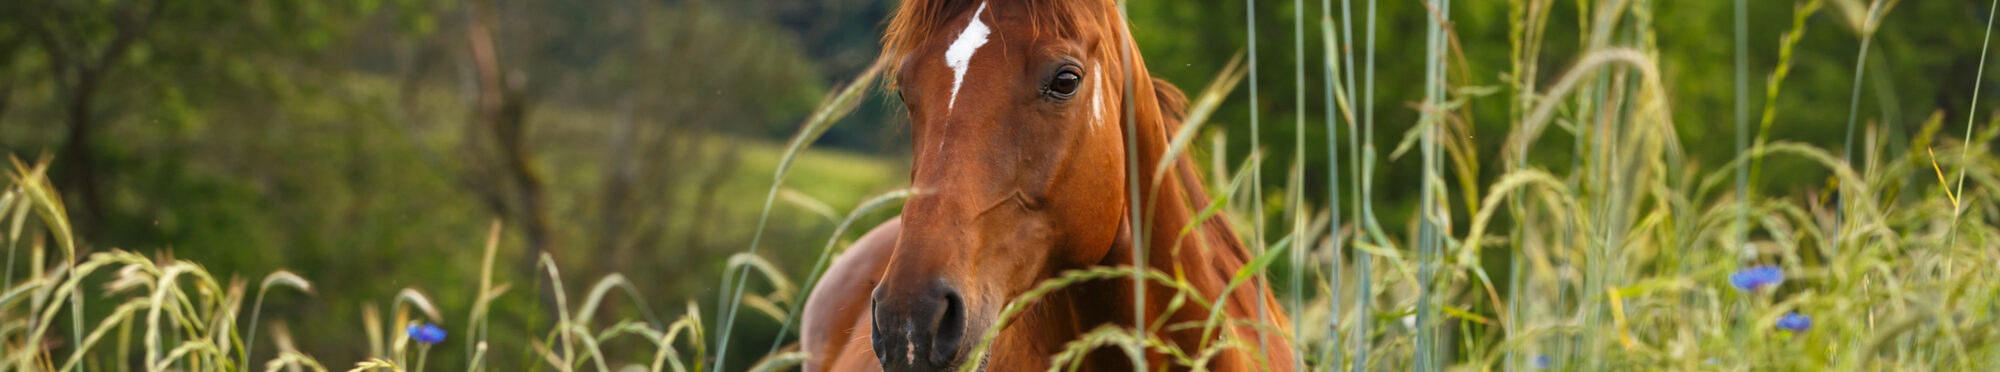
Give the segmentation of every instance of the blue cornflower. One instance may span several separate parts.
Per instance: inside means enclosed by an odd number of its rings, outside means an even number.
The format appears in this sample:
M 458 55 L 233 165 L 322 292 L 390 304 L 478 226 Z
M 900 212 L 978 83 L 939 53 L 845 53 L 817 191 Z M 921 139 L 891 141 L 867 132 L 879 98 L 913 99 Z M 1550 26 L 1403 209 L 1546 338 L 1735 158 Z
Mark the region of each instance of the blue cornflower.
M 1761 265 L 1742 269 L 1730 275 L 1729 280 L 1732 285 L 1739 289 L 1749 291 L 1755 291 L 1781 283 L 1784 279 L 1783 271 L 1778 267 L 1770 265 Z
M 446 336 L 446 332 L 435 325 L 429 324 L 410 324 L 406 331 L 409 338 L 423 344 L 435 344 L 443 341 Z
M 1545 369 L 1549 368 L 1552 364 L 1552 358 L 1548 355 L 1544 354 L 1542 355 L 1537 355 L 1533 360 L 1533 364 L 1534 368 L 1539 369 Z
M 1796 332 L 1803 332 L 1808 330 L 1812 327 L 1813 323 L 1812 319 L 1808 316 L 1795 313 L 1789 313 L 1783 316 L 1776 321 L 1776 327 L 1787 331 Z

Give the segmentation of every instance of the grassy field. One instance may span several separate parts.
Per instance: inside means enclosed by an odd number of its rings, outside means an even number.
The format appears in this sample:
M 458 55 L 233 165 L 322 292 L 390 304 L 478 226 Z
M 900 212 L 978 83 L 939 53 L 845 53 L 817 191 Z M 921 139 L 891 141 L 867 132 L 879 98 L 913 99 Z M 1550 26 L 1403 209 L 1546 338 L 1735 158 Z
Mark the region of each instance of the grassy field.
M 1424 62 L 1422 117 L 1395 143 L 1375 143 L 1375 86 L 1372 34 L 1352 20 L 1375 14 L 1295 14 L 1296 35 L 1319 35 L 1330 51 L 1298 66 L 1327 69 L 1326 81 L 1293 81 L 1299 91 L 1327 91 L 1330 122 L 1287 121 L 1252 125 L 1323 125 L 1332 138 L 1263 138 L 1255 150 L 1293 146 L 1292 159 L 1251 156 L 1239 163 L 1203 161 L 1215 194 L 1259 255 L 1237 278 L 1268 278 L 1293 317 L 1292 334 L 1310 370 L 2000 370 L 2000 204 L 2000 161 L 1991 150 L 2000 128 L 1974 98 L 1962 133 L 1944 132 L 1946 114 L 1935 114 L 1906 140 L 1862 119 L 1840 125 L 1791 123 L 1771 104 L 1754 116 L 1745 102 L 1777 102 L 1807 17 L 1826 3 L 1805 0 L 1780 46 L 1782 57 L 1760 91 L 1750 91 L 1744 61 L 1713 63 L 1735 67 L 1736 149 L 1730 158 L 1697 161 L 1684 148 L 1648 9 L 1672 5 L 1642 0 L 1578 12 L 1582 51 L 1554 71 L 1539 68 L 1554 0 L 1511 2 L 1510 65 L 1478 66 L 1480 74 L 1505 76 L 1503 87 L 1471 86 L 1458 77 L 1449 12 L 1432 13 Z M 15 161 L 0 206 L 9 259 L 27 260 L 0 291 L 0 370 L 330 370 L 514 369 L 708 371 L 726 346 L 727 370 L 783 370 L 802 360 L 769 325 L 786 326 L 817 268 L 852 236 L 895 209 L 901 162 L 809 148 L 877 85 L 872 69 L 829 96 L 787 145 L 709 136 L 742 147 L 713 195 L 716 212 L 681 219 L 725 221 L 712 227 L 753 240 L 745 252 L 716 258 L 728 269 L 716 283 L 654 283 L 619 274 L 593 278 L 564 277 L 553 256 L 541 256 L 535 283 L 495 281 L 494 269 L 506 266 L 499 223 L 488 236 L 450 236 L 476 250 L 482 272 L 462 288 L 415 288 L 379 297 L 391 311 L 361 310 L 367 340 L 361 360 L 321 361 L 299 350 L 304 335 L 259 320 L 266 293 L 315 291 L 314 278 L 280 270 L 247 282 L 207 271 L 197 262 L 112 250 L 82 254 L 73 245 L 65 207 L 45 176 L 47 162 Z M 1224 348 L 1255 348 L 1244 342 L 1220 342 L 1205 349 L 1183 349 L 1129 329 L 1103 328 L 1065 346 L 1058 362 L 1097 346 L 1164 353 L 1173 366 L 1199 368 L 1201 357 Z M 543 279 L 554 286 L 550 319 L 527 321 L 489 314 L 493 302 L 531 297 Z M 1377 219 L 1379 188 L 1417 188 L 1422 198 L 1407 221 Z M 1808 125 L 1849 133 L 1842 149 L 1776 138 L 1773 128 Z M 1174 274 L 1106 268 L 1067 273 L 1040 288 L 1128 275 L 1180 285 Z M 1230 153 L 1222 132 L 1197 119 L 1178 141 L 1197 144 L 1196 157 Z M 1473 133 L 1466 102 L 1504 105 L 1509 122 L 1502 133 Z M 676 301 L 644 296 L 662 286 L 708 289 L 720 285 L 722 301 Z M 1332 158 L 1331 189 L 1307 189 L 1304 156 Z M 1833 1 L 1832 6 L 1865 6 L 1873 16 L 1856 19 L 1864 41 L 1894 2 Z M 1420 179 L 1379 179 L 1396 157 L 1421 157 Z M 1195 112 L 1212 112 L 1232 88 L 1233 82 L 1196 91 Z M 770 237 L 765 225 L 814 222 L 826 235 Z M 1772 179 L 1778 163 L 1803 164 L 1830 179 Z M 1473 137 L 1505 137 L 1500 149 L 1481 151 Z M 1215 79 L 1230 81 L 1257 73 L 1226 68 Z M 555 170 L 579 179 L 602 170 L 581 167 Z M 1261 175 L 1262 164 L 1286 164 L 1289 174 Z M 470 300 L 435 301 L 424 293 L 447 293 Z M 1776 195 L 1752 184 L 1802 191 Z M 1436 9 L 1451 9 L 1450 0 L 1428 0 Z
M 112 370 L 111 366 L 202 370 L 325 369 L 317 360 L 298 351 L 298 343 L 280 322 L 276 329 L 236 329 L 237 324 L 255 324 L 267 291 L 313 293 L 314 282 L 289 271 L 273 272 L 254 283 L 209 273 L 200 263 L 117 250 L 84 255 L 73 248 L 60 196 L 48 185 L 46 159 L 33 165 L 16 161 L 0 206 L 7 243 L 7 267 L 34 268 L 21 273 L 7 272 L 8 282 L 0 296 L 0 337 L 7 347 L 3 370 Z M 408 288 L 380 300 L 394 310 L 386 317 L 369 304 L 347 304 L 361 311 L 371 357 L 355 366 L 403 370 L 420 369 L 430 345 L 409 339 L 408 324 L 443 323 L 451 341 L 480 340 L 463 355 L 476 362 L 484 360 L 490 306 L 510 285 L 493 283 L 501 231 L 498 223 L 486 240 L 481 273 L 480 288 Z M 689 357 L 661 351 L 656 370 L 671 362 L 675 370 L 700 369 L 702 326 L 694 302 L 684 309 L 661 309 L 686 316 L 662 325 L 639 289 L 626 275 L 602 277 L 576 299 L 563 300 L 579 318 L 570 321 L 568 313 L 556 316 L 553 328 L 579 334 L 556 333 L 538 346 L 511 343 L 507 346 L 545 350 L 558 339 L 570 354 L 589 349 L 593 354 L 564 356 L 604 361 L 597 344 L 617 338 L 644 344 L 668 345 L 679 339 L 695 347 Z M 883 159 L 828 150 L 802 150 L 796 157 L 794 177 L 816 180 L 785 188 L 785 202 L 772 214 L 800 226 L 832 225 L 832 205 L 853 205 L 862 201 L 850 190 L 893 187 L 876 183 L 894 178 L 898 168 Z M 740 160 L 714 195 L 724 208 L 705 218 L 752 219 L 772 171 L 787 154 L 781 145 L 741 139 Z M 589 328 L 611 323 L 590 320 L 606 295 L 632 295 L 640 308 L 616 313 L 637 314 L 608 328 Z M 443 312 L 427 292 L 490 294 L 469 304 L 471 313 L 462 318 Z M 756 260 L 753 264 L 770 273 L 804 271 L 811 262 Z M 795 286 L 787 283 L 767 306 L 784 306 L 798 295 Z M 274 360 L 249 362 L 249 344 L 276 351 Z M 562 281 L 551 256 L 543 255 L 548 280 Z M 722 234 L 750 234 L 750 226 L 717 225 Z M 109 303 L 110 309 L 75 310 L 86 303 Z M 878 223 L 887 216 L 861 216 Z M 82 323 L 85 314 L 101 316 Z M 786 310 L 769 307 L 765 315 Z M 466 365 L 464 360 L 436 364 Z M 264 342 L 249 337 L 262 332 Z M 53 340 L 81 340 L 76 345 Z M 691 358 L 687 366 L 678 358 Z
M 95 370 L 150 364 L 116 362 L 143 360 L 149 303 L 168 268 L 200 279 L 177 279 L 174 298 L 198 303 L 163 316 L 164 340 L 151 345 L 169 349 L 196 344 L 182 354 L 208 353 L 204 360 L 176 368 L 263 369 L 263 362 L 243 363 L 245 343 L 255 342 L 261 358 L 274 351 L 327 350 L 338 355 L 386 356 L 410 318 L 443 323 L 453 343 L 464 340 L 468 308 L 534 310 L 538 279 L 511 269 L 522 253 L 516 225 L 490 241 L 477 230 L 457 228 L 489 217 L 455 214 L 457 200 L 466 198 L 424 156 L 450 156 L 458 134 L 444 127 L 414 127 L 410 136 L 430 142 L 406 142 L 398 127 L 382 126 L 364 136 L 396 145 L 376 149 L 375 158 L 403 158 L 376 169 L 365 158 L 307 165 L 339 169 L 353 163 L 396 192 L 377 196 L 359 186 L 315 188 L 320 197 L 358 205 L 406 204 L 386 215 L 361 211 L 368 220 L 390 216 L 414 229 L 432 231 L 417 245 L 443 245 L 420 256 L 374 257 L 371 248 L 316 258 L 313 247 L 284 247 L 285 239 L 248 232 L 227 233 L 245 244 L 271 244 L 279 248 L 255 257 L 218 257 L 237 251 L 212 247 L 165 247 L 151 255 L 152 245 L 84 251 L 58 244 L 71 233 L 62 225 L 67 211 L 47 180 L 47 167 L 60 166 L 59 159 L 26 159 L 7 184 L 0 233 L 6 233 L 7 291 L 0 298 L 0 345 L 6 345 L 4 370 L 60 370 L 74 351 L 81 356 L 71 370 Z M 781 158 L 792 157 L 793 178 L 812 181 L 786 184 L 769 215 L 784 227 L 765 237 L 779 257 L 814 253 L 846 209 L 872 194 L 897 189 L 905 172 L 901 161 L 836 149 L 803 149 L 787 154 L 785 144 L 721 133 L 707 133 L 687 158 L 709 160 L 675 169 L 710 186 L 657 190 L 684 206 L 650 217 L 678 249 L 629 253 L 644 266 L 615 260 L 604 250 L 568 249 L 553 253 L 574 270 L 599 273 L 605 268 L 636 267 L 615 281 L 660 299 L 713 291 L 728 252 L 711 252 L 677 239 L 699 228 L 707 242 L 749 241 L 762 203 Z M 546 165 L 557 214 L 581 217 L 599 191 L 607 163 L 599 151 L 551 145 L 538 159 Z M 302 317 L 340 321 L 294 323 L 277 332 L 338 336 L 293 340 L 263 328 L 261 337 L 216 322 L 250 323 L 251 309 L 234 281 L 263 274 L 238 269 L 274 265 L 302 260 L 320 274 L 286 270 L 248 288 L 256 298 L 273 285 L 273 313 L 263 314 L 264 325 Z M 617 121 L 616 114 L 553 105 L 536 113 L 549 142 L 603 139 L 602 127 L 570 124 Z M 495 333 L 524 340 L 560 318 L 555 314 L 481 314 L 478 318 L 513 323 Z M 377 77 L 353 76 L 337 94 L 356 102 L 394 97 L 396 85 Z M 680 307 L 641 311 L 629 298 L 611 298 L 607 303 L 626 307 L 592 312 L 649 319 L 686 310 Z M 337 153 L 311 139 L 332 127 L 304 126 L 296 156 Z M 428 285 L 434 283 L 474 283 L 483 281 L 503 288 L 509 295 L 481 305 L 479 289 Z M 278 183 L 341 182 L 354 174 L 302 175 L 292 172 L 270 176 Z M 79 346 L 90 335 L 48 330 L 54 326 L 69 328 L 72 314 L 92 318 L 84 327 L 105 331 L 97 341 Z M 491 354 L 509 357 L 502 365 L 534 362 L 511 357 L 535 354 L 533 344 L 509 341 Z M 474 352 L 471 347 L 438 352 L 453 359 L 429 361 L 431 366 L 465 367 Z M 283 230 L 296 221 L 259 220 L 217 229 Z M 786 259 L 763 263 L 770 272 L 804 272 L 813 262 Z M 195 174 L 229 173 L 231 164 L 218 161 L 183 170 Z M 251 208 L 269 201 L 227 199 L 202 208 Z M 778 320 L 744 319 L 762 333 L 775 333 Z M 453 110 L 438 110 L 425 120 L 447 122 L 464 119 Z M 439 106 L 453 98 L 438 91 L 420 96 Z M 351 225 L 321 225 L 319 233 L 338 233 Z M 879 213 L 859 218 L 869 226 L 891 215 Z M 411 241 L 362 241 L 354 243 L 399 246 Z M 268 139 L 267 148 L 286 147 L 291 139 Z M 166 220 L 170 227 L 212 222 Z M 43 313 L 63 313 L 55 322 L 41 321 Z M 596 230 L 565 230 L 559 234 L 588 235 Z M 299 354 L 282 357 L 289 362 L 310 360 Z M 31 192 L 48 193 L 46 201 L 28 197 Z M 633 348 L 612 347 L 621 357 Z M 261 153 L 254 149 L 224 156 Z

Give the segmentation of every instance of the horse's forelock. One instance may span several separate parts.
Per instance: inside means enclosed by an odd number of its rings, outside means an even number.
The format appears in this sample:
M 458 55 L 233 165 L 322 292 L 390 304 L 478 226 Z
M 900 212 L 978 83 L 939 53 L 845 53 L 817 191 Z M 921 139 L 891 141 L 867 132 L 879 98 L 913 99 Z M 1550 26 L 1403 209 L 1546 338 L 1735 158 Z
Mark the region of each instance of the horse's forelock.
M 968 4 L 973 4 L 980 0 L 905 0 L 888 21 L 882 40 L 882 53 L 886 60 L 898 60 L 936 33 L 937 29 L 950 19 L 948 15 L 958 13 L 951 10 L 963 8 Z
M 1031 15 L 1032 32 L 1071 38 L 1087 32 L 1097 32 L 1102 35 L 1120 35 L 1112 29 L 1121 26 L 1116 17 L 1115 3 L 1110 0 L 904 0 L 887 23 L 882 41 L 882 59 L 895 62 L 938 37 L 950 37 L 957 33 L 940 30 L 960 15 L 971 11 L 982 3 L 1021 3 L 1034 10 Z M 889 75 L 893 77 L 898 64 L 889 64 Z

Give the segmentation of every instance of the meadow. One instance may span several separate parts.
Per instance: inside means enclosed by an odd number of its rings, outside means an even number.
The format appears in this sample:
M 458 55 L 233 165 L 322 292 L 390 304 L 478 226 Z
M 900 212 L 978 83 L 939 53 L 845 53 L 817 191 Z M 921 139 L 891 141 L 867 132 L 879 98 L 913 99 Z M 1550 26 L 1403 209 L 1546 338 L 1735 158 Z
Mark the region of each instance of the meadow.
M 1495 10 L 1493 4 L 1427 0 L 1377 9 L 1377 0 L 1243 1 L 1236 56 L 1188 90 L 1193 107 L 1174 148 L 1198 159 L 1219 213 L 1236 224 L 1257 257 L 1233 282 L 1276 291 L 1292 320 L 1291 328 L 1265 327 L 1296 339 L 1307 370 L 1855 370 L 2000 370 L 2000 214 L 1999 116 L 1980 100 L 1995 3 L 1980 3 L 1982 28 L 1944 27 L 1979 46 L 1977 68 L 1957 99 L 1934 110 L 1901 110 L 1882 63 L 1924 57 L 1907 46 L 1870 45 L 1900 8 L 1933 16 L 1944 5 L 1886 0 L 1803 0 L 1792 4 L 1772 33 L 1749 32 L 1747 0 L 1701 2 L 1516 0 L 1468 24 L 1453 22 L 1453 9 Z M 16 154 L 0 197 L 0 227 L 7 249 L 0 313 L 0 371 L 468 370 L 779 371 L 804 360 L 793 344 L 799 307 L 825 265 L 859 234 L 895 212 L 905 196 L 903 159 L 822 148 L 823 137 L 880 116 L 880 65 L 867 65 L 825 91 L 781 141 L 715 126 L 688 129 L 710 143 L 661 166 L 701 176 L 703 185 L 660 192 L 683 205 L 630 215 L 632 227 L 674 220 L 676 234 L 740 235 L 748 241 L 716 239 L 660 254 L 608 242 L 606 252 L 529 249 L 528 220 L 513 213 L 441 212 L 421 242 L 448 247 L 395 254 L 419 263 L 380 272 L 345 266 L 320 272 L 213 270 L 200 259 L 235 254 L 79 246 L 68 195 L 49 175 L 64 166 L 62 156 Z M 1256 348 L 1252 343 L 1223 341 L 1203 348 L 1166 344 L 1130 329 L 1102 328 L 1064 346 L 1056 368 L 1094 348 L 1164 353 L 1170 363 L 1145 369 L 1202 370 L 1201 360 L 1222 348 Z M 1687 57 L 1657 16 L 1673 6 L 1718 7 L 1731 18 L 1717 59 Z M 610 184 L 562 185 L 618 168 L 586 148 L 543 153 L 546 174 L 558 187 L 585 191 L 553 197 L 560 211 Z M 1118 267 L 1067 273 L 1014 300 L 1008 315 L 1055 287 L 1122 275 L 1187 287 L 1175 274 Z M 1856 36 L 1847 61 L 1799 47 L 1835 31 L 1840 27 Z M 552 107 L 540 114 L 559 122 L 617 122 L 615 111 Z M 1398 37 L 1394 52 L 1375 44 L 1378 15 L 1422 32 Z M 570 126 L 540 132 L 558 138 L 595 138 L 617 131 Z M 472 268 L 440 280 L 394 280 L 443 265 Z M 389 97 L 395 82 L 350 79 L 353 91 Z M 363 337 L 323 336 L 347 345 L 322 346 L 300 330 L 360 332 Z M 1769 43 L 1774 60 L 1750 62 L 1752 39 Z M 453 128 L 422 128 L 411 153 Z M 557 241 L 599 230 L 557 223 Z M 1810 92 L 1815 101 L 1796 98 L 1830 80 L 1852 89 Z M 322 359 L 310 350 L 360 353 L 359 358 Z M 313 296 L 344 286 L 342 297 L 311 303 Z M 465 121 L 466 113 L 437 108 L 428 113 Z M 359 320 L 329 325 L 298 314 Z M 698 251 L 719 241 L 735 244 L 722 253 Z M 1214 306 L 1178 291 L 1184 306 Z M 418 99 L 452 101 L 450 94 L 418 94 Z M 1504 29 L 1504 38 L 1465 32 Z

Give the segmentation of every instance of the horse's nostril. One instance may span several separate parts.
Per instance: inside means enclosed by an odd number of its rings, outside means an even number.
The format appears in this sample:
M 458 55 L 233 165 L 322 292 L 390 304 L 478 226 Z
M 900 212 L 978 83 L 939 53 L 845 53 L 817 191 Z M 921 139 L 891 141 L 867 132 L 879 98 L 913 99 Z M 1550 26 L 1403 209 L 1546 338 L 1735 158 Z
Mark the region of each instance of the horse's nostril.
M 879 324 L 875 326 L 870 328 L 872 349 L 878 360 L 883 360 L 887 359 L 886 348 L 885 346 L 886 342 Z
M 942 280 L 933 280 L 926 286 L 897 288 L 883 287 L 877 291 L 872 312 L 874 322 L 870 335 L 876 357 L 885 371 L 936 370 L 947 368 L 958 359 L 966 328 L 967 310 L 963 297 L 953 286 Z
M 871 348 L 878 360 L 882 359 L 883 355 L 885 340 L 881 331 L 882 323 L 878 312 L 879 306 L 880 290 L 878 289 L 871 296 L 868 315 L 871 325 L 868 330 L 870 338 L 870 344 Z
M 939 366 L 947 366 L 958 354 L 960 342 L 966 329 L 965 314 L 965 306 L 959 292 L 946 285 L 943 301 L 944 308 L 938 323 L 934 329 L 934 338 L 930 357 L 933 364 Z

